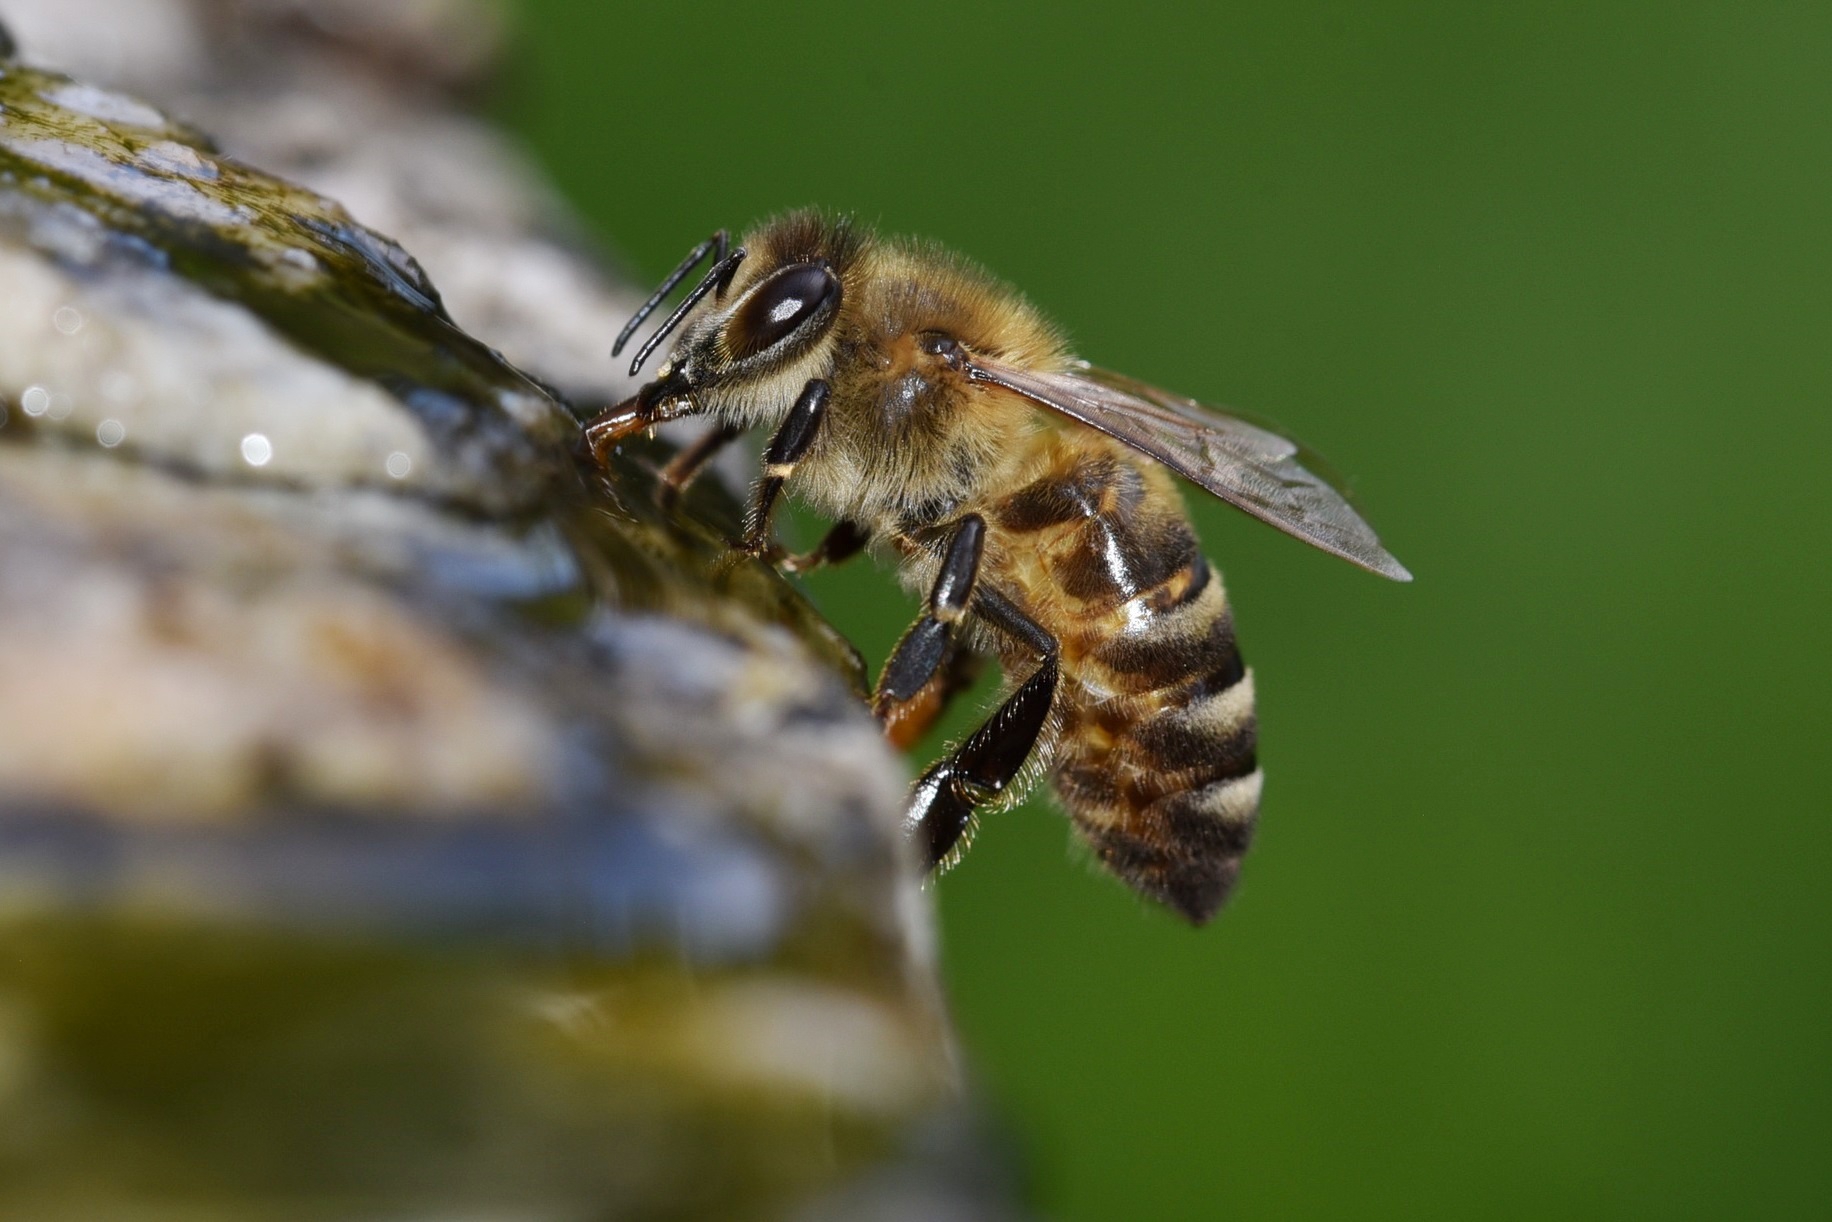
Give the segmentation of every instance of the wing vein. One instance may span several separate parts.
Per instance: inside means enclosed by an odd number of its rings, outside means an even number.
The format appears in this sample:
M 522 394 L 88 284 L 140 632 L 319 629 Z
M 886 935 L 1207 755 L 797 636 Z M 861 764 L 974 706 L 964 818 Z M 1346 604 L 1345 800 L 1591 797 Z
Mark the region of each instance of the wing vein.
M 1041 372 L 975 358 L 969 364 L 969 375 L 1106 434 L 1151 457 L 1242 511 L 1326 552 L 1390 579 L 1409 582 L 1411 574 L 1382 546 L 1375 532 L 1335 486 L 1299 461 L 1306 451 L 1291 439 L 1239 417 L 1081 362 L 1061 371 Z

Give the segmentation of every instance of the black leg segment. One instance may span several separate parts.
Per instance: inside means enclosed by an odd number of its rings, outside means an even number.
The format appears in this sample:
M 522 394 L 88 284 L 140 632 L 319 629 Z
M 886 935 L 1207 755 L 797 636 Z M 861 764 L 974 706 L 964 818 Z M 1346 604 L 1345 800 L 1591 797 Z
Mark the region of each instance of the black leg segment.
M 1058 650 L 1058 642 L 1051 634 L 996 590 L 983 586 L 975 591 L 974 610 L 984 622 L 1010 639 L 1028 647 L 1041 656 L 1054 656 Z
M 976 580 L 984 527 L 976 516 L 961 520 L 975 525 L 950 537 L 945 559 L 930 596 L 930 611 L 904 639 L 880 683 L 880 717 L 887 702 L 883 698 L 911 682 L 930 661 L 929 633 L 939 634 L 943 641 L 919 692 L 947 683 L 943 665 L 948 660 L 949 632 L 969 606 L 992 628 L 1033 649 L 1040 658 L 1037 668 L 974 733 L 921 777 L 913 789 L 904 826 L 923 851 L 925 867 L 932 869 L 950 863 L 963 847 L 976 808 L 998 797 L 1015 781 L 1046 728 L 1059 680 L 1059 646 L 1054 636 L 1001 594 Z
M 924 854 L 925 867 L 932 869 L 948 862 L 961 846 L 976 807 L 996 797 L 1016 778 L 1046 725 L 1058 682 L 1058 661 L 1052 653 L 994 714 L 957 749 L 929 769 L 915 784 L 905 822 L 906 832 L 914 838 Z
M 955 626 L 965 613 L 973 595 L 985 541 L 985 522 L 979 515 L 967 515 L 954 524 L 942 562 L 930 593 L 925 614 L 900 640 L 881 676 L 873 707 L 882 719 L 888 716 L 892 707 L 912 700 L 940 672 Z
M 765 450 L 762 476 L 755 488 L 747 516 L 745 536 L 740 547 L 760 556 L 771 548 L 771 521 L 776 503 L 785 482 L 815 439 L 824 416 L 830 392 L 828 382 L 813 378 L 804 388 Z

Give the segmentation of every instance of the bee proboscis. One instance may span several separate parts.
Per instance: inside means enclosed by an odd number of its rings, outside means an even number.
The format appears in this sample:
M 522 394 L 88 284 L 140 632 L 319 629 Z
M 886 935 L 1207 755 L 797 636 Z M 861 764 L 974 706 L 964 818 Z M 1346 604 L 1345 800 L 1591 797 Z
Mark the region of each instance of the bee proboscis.
M 1223 585 L 1200 551 L 1170 472 L 1304 541 L 1395 581 L 1411 578 L 1335 488 L 1303 465 L 1300 447 L 1267 428 L 1074 359 L 1050 324 L 1015 291 L 930 243 L 880 237 L 810 211 L 764 223 L 733 250 L 722 232 L 696 249 L 630 322 L 613 352 L 710 256 L 712 267 L 635 354 L 634 375 L 669 334 L 679 336 L 671 354 L 636 395 L 587 426 L 594 454 L 669 418 L 710 416 L 716 427 L 663 472 L 667 487 L 682 488 L 720 446 L 752 427 L 772 430 L 739 546 L 799 568 L 842 560 L 871 544 L 894 555 L 925 610 L 890 655 L 872 703 L 893 742 L 914 743 L 987 654 L 999 659 L 1008 685 L 994 713 L 915 782 L 905 825 L 932 869 L 954 862 L 982 809 L 1010 803 L 1047 776 L 1077 830 L 1105 867 L 1195 924 L 1211 918 L 1232 889 L 1257 820 L 1261 788 L 1252 672 L 1242 662 Z M 836 524 L 814 552 L 785 559 L 773 541 L 771 513 L 786 487 Z

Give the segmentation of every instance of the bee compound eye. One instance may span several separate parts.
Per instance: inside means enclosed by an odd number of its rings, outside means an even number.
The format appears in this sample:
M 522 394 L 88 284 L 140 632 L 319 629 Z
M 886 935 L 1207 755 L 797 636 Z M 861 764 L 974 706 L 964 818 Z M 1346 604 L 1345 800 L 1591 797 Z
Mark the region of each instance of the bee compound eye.
M 840 283 L 831 271 L 819 264 L 805 263 L 790 266 L 775 273 L 749 295 L 728 323 L 728 344 L 735 358 L 743 359 L 757 355 L 782 342 L 823 309 L 840 291 Z
M 949 366 L 958 368 L 965 356 L 958 341 L 951 335 L 944 332 L 931 330 L 922 332 L 918 338 L 918 345 L 924 353 L 936 357 Z

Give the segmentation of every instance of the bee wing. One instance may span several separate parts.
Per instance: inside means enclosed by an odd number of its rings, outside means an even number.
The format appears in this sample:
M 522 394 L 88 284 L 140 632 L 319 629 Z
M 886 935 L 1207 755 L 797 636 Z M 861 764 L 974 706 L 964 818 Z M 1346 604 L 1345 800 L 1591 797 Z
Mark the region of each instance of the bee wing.
M 1291 535 L 1372 572 L 1397 581 L 1411 581 L 1411 574 L 1381 545 L 1374 531 L 1330 482 L 1299 461 L 1309 457 L 1300 445 L 1266 428 L 1127 377 L 1077 361 L 1064 371 L 1042 373 L 975 358 L 968 363 L 973 379 L 996 385 L 1109 435 L 1155 459 L 1238 508 Z

